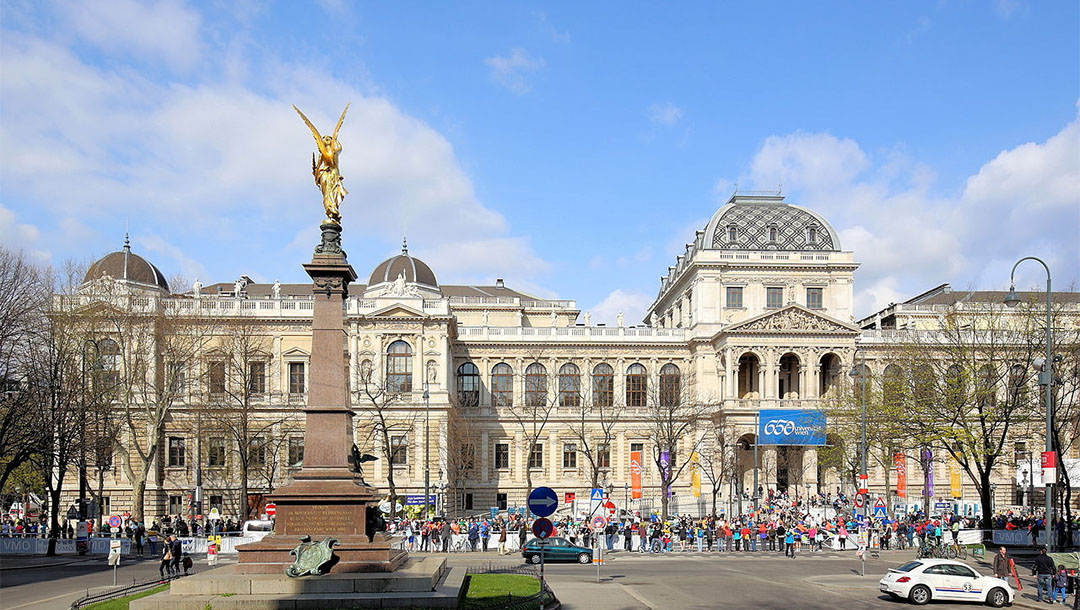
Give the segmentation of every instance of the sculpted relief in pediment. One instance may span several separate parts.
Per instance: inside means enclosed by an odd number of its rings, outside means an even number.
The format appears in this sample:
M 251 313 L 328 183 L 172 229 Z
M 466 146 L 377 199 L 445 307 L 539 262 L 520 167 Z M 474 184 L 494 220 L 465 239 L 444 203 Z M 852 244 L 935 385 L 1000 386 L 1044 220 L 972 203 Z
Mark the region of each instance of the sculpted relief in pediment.
M 852 329 L 836 323 L 798 308 L 789 308 L 771 315 L 737 326 L 730 330 L 749 331 L 814 331 L 829 332 L 844 331 L 851 332 Z

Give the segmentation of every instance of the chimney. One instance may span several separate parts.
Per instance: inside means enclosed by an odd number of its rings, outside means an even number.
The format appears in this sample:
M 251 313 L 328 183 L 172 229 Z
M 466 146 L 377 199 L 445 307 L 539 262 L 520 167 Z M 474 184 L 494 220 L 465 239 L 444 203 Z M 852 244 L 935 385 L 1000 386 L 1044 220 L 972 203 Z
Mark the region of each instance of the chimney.
M 500 289 L 505 288 L 504 282 L 503 278 L 497 278 L 496 281 L 495 287 Z

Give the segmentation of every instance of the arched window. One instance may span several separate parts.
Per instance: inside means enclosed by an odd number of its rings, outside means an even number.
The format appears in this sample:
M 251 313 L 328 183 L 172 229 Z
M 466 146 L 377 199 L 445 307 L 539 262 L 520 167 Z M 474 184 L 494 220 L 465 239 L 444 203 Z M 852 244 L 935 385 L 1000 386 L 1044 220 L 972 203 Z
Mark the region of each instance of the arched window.
M 985 408 L 997 406 L 997 379 L 995 369 L 989 365 L 985 365 L 979 369 L 978 382 L 978 399 L 981 405 Z
M 493 367 L 491 375 L 491 389 L 493 406 L 513 406 L 513 369 L 507 363 L 499 363 Z
M 647 372 L 644 366 L 638 363 L 629 366 L 626 373 L 626 404 L 630 407 L 644 407 L 647 403 Z
M 949 409 L 955 413 L 961 410 L 966 403 L 966 397 L 967 386 L 962 369 L 955 364 L 948 367 L 945 373 L 944 380 L 945 402 Z
M 807 229 L 807 240 L 809 244 L 817 244 L 817 231 L 816 227 L 812 226 Z
M 410 345 L 404 341 L 396 341 L 388 347 L 386 355 L 386 384 L 387 392 L 394 394 L 412 392 L 412 377 L 411 372 L 412 350 Z
M 595 366 L 592 373 L 592 394 L 593 406 L 602 407 L 609 407 L 613 405 L 614 397 L 614 370 L 610 365 L 602 363 Z
M 100 372 L 100 378 L 103 388 L 113 388 L 119 384 L 119 375 L 121 356 L 121 351 L 117 342 L 109 338 L 104 338 L 97 343 L 97 356 L 101 359 L 99 360 Z
M 480 384 L 480 377 L 478 368 L 472 362 L 466 362 L 459 366 L 457 372 L 457 384 L 459 400 L 462 406 L 479 406 Z
M 665 407 L 676 406 L 680 403 L 681 379 L 681 373 L 679 368 L 676 364 L 669 363 L 662 367 L 660 373 L 660 404 Z
M 560 366 L 558 383 L 559 391 L 559 405 L 565 407 L 577 407 L 581 405 L 581 393 L 580 372 L 578 367 L 572 363 L 568 363 Z
M 882 402 L 886 409 L 896 409 L 900 408 L 904 400 L 905 390 L 904 370 L 897 364 L 890 364 L 883 370 L 882 389 Z M 895 413 L 898 411 L 891 411 Z
M 525 405 L 528 407 L 542 407 L 546 405 L 547 397 L 547 376 L 546 369 L 541 363 L 533 363 L 526 368 L 525 375 Z
M 774 226 L 769 226 L 769 241 L 775 243 L 777 240 L 777 228 Z
M 733 242 L 737 241 L 737 228 L 733 225 L 728 227 L 728 241 Z

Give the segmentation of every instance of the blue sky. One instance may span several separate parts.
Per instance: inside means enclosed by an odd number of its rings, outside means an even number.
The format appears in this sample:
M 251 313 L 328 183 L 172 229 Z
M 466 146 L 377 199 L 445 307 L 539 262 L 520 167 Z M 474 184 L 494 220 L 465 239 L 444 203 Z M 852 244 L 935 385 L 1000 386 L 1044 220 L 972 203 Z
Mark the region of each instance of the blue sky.
M 342 207 L 349 260 L 362 277 L 399 247 L 402 232 L 444 283 L 489 282 L 496 278 L 542 296 L 575 299 L 601 322 L 621 311 L 634 321 L 655 296 L 660 274 L 735 188 L 782 188 L 789 202 L 813 208 L 830 220 L 858 261 L 856 313 L 862 315 L 946 281 L 956 288 L 1002 288 L 1013 261 L 1028 254 L 1046 258 L 1061 288 L 1080 279 L 1080 18 L 1077 2 L 954 1 L 891 3 L 631 3 L 207 2 L 108 0 L 85 2 L 2 0 L 0 26 L 0 242 L 45 262 L 91 259 L 118 248 L 129 224 L 134 248 L 171 275 L 209 283 L 249 275 L 262 281 L 305 281 L 301 266 L 317 241 L 321 207 L 308 170 L 314 142 L 288 105 L 295 103 L 326 130 L 347 101 L 353 104 L 342 131 L 342 173 L 351 192 Z M 1020 269 L 1024 288 L 1042 283 L 1035 267 Z

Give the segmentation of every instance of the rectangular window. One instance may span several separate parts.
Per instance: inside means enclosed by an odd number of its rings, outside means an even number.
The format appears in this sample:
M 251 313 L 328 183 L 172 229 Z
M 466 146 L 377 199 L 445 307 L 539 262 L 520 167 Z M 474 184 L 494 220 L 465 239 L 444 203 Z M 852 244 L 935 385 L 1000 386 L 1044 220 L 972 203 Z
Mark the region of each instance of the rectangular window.
M 261 362 L 250 362 L 248 368 L 248 389 L 250 394 L 264 394 L 266 391 L 266 386 L 265 363 Z
M 534 443 L 529 454 L 528 461 L 528 468 L 543 468 L 543 445 L 540 443 Z
M 301 362 L 291 362 L 289 365 L 289 394 L 303 394 L 305 391 L 305 365 Z
M 226 389 L 226 370 L 224 361 L 213 361 L 208 364 L 208 372 L 209 392 L 212 394 L 223 394 Z
M 610 468 L 610 445 L 606 444 L 597 445 L 596 462 L 597 468 Z
M 811 309 L 823 309 L 823 288 L 806 288 L 806 295 L 807 307 Z
M 779 308 L 783 306 L 783 293 L 784 289 L 781 287 L 766 287 L 766 294 L 767 297 L 766 308 Z
M 183 505 L 183 496 L 177 495 L 170 495 L 168 498 L 168 515 L 179 515 L 184 512 Z
M 573 443 L 565 443 L 563 451 L 563 468 L 570 469 L 577 468 L 577 445 Z
M 494 465 L 496 469 L 505 469 L 509 468 L 509 444 L 505 443 L 496 443 L 494 449 Z
M 465 493 L 463 502 L 465 510 L 473 510 L 473 493 Z
M 408 452 L 407 437 L 404 435 L 397 435 L 390 438 L 391 448 L 391 457 L 390 461 L 391 465 L 407 465 Z
M 291 467 L 298 467 L 302 466 L 304 455 L 304 437 L 290 437 L 288 440 L 288 465 Z
M 218 509 L 219 513 L 223 510 L 223 495 L 209 495 L 209 508 L 214 510 L 214 508 Z
M 208 466 L 213 467 L 224 467 L 226 464 L 226 446 L 224 437 L 211 437 L 208 442 Z
M 169 467 L 185 467 L 185 439 L 181 437 L 168 437 L 168 463 Z
M 729 308 L 743 308 L 743 288 L 740 286 L 730 286 L 726 288 L 726 306 Z
M 497 493 L 497 508 L 500 510 L 507 510 L 507 493 Z
M 267 456 L 267 446 L 265 437 L 258 436 L 251 439 L 249 447 L 249 467 L 260 468 L 266 466 Z
M 101 499 L 101 505 L 102 515 L 112 515 L 110 496 L 103 496 Z

